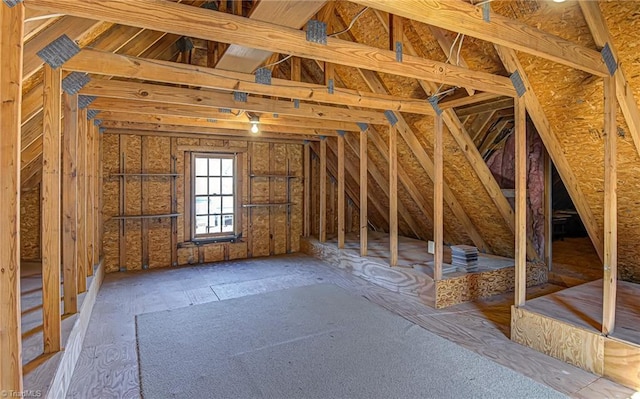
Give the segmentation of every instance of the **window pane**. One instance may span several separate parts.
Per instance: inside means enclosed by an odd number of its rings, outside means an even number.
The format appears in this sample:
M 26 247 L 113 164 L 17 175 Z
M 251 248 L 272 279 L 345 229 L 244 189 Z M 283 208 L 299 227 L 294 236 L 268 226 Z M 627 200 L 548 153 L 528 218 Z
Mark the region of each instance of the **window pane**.
M 198 195 L 206 195 L 207 193 L 207 178 L 205 177 L 197 177 L 195 181 L 195 194 Z
M 196 231 L 195 229 L 196 234 L 205 234 L 207 233 L 208 217 L 206 216 L 197 216 L 196 219 Z
M 233 176 L 233 159 L 222 159 L 222 175 L 225 176 Z
M 221 197 L 216 196 L 214 197 L 209 197 L 209 212 L 212 214 L 218 214 L 222 213 Z
M 197 176 L 207 176 L 207 159 L 205 158 L 196 158 L 195 163 L 195 172 Z
M 233 215 L 224 215 L 223 218 L 222 232 L 233 232 Z
M 219 176 L 214 178 L 209 178 L 209 194 L 212 195 L 217 194 L 221 194 L 220 185 L 220 180 Z
M 195 202 L 195 206 L 197 216 L 198 215 L 206 215 L 209 213 L 207 201 L 207 197 L 196 197 Z
M 216 158 L 210 158 L 209 161 L 209 175 L 212 176 L 220 176 L 221 174 L 220 159 Z
M 220 233 L 221 231 L 221 216 L 219 215 L 211 215 L 213 216 L 209 216 L 209 233 Z
M 234 197 L 232 196 L 224 196 L 226 197 L 222 197 L 222 213 L 234 213 Z
M 233 194 L 233 177 L 223 177 L 222 180 L 222 190 L 221 194 Z

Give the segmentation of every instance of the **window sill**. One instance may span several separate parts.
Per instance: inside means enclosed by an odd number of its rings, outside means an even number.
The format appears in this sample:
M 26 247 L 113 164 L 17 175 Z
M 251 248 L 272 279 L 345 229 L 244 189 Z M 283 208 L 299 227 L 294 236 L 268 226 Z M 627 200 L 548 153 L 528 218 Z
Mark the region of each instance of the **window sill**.
M 195 247 L 209 244 L 226 243 L 233 243 L 240 242 L 242 238 L 242 233 L 237 235 L 230 236 L 212 237 L 202 238 L 198 239 L 194 239 L 190 241 L 186 241 L 178 244 L 178 248 L 184 248 Z

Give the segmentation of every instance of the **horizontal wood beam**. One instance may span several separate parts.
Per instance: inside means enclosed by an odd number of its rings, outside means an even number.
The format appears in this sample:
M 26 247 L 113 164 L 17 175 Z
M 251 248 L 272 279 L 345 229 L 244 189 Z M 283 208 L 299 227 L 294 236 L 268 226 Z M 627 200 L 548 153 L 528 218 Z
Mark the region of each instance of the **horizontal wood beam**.
M 306 33 L 297 29 L 285 27 L 210 10 L 182 5 L 166 1 L 140 0 L 134 2 L 123 0 L 111 0 L 107 2 L 79 2 L 75 0 L 26 0 L 27 5 L 40 9 L 88 18 L 93 18 L 125 25 L 130 25 L 214 41 L 237 44 L 253 48 L 276 52 L 358 68 L 363 68 L 406 77 L 426 80 L 512 96 L 515 95 L 515 89 L 508 78 L 408 55 L 404 56 L 402 62 L 397 62 L 395 52 L 352 42 L 329 37 L 326 45 L 306 41 Z
M 301 144 L 305 141 L 319 141 L 319 137 L 314 137 L 287 135 L 267 134 L 254 135 L 250 133 L 241 131 L 231 131 L 221 130 L 215 133 L 198 133 L 174 131 L 156 131 L 129 129 L 117 129 L 109 128 L 104 131 L 104 134 L 151 136 L 175 138 L 215 139 L 226 140 L 259 141 L 259 142 L 292 143 Z
M 301 103 L 251 96 L 247 96 L 247 101 L 234 101 L 234 94 L 216 92 L 208 90 L 199 90 L 141 83 L 110 80 L 93 80 L 81 90 L 81 94 L 85 95 L 151 102 L 165 103 L 169 106 L 178 105 L 187 105 L 194 108 L 218 108 L 239 109 L 247 111 L 312 118 L 324 119 L 356 123 L 359 122 L 377 124 L 383 124 L 387 122 L 383 113 L 379 111 L 359 110 L 351 110 L 332 106 Z
M 255 94 L 341 105 L 352 105 L 364 108 L 387 110 L 388 109 L 411 113 L 433 115 L 433 110 L 430 105 L 421 99 L 406 98 L 388 95 L 384 95 L 336 87 L 331 95 L 327 86 L 283 79 L 272 78 L 271 86 L 255 83 L 255 77 L 251 74 L 208 68 L 171 62 L 131 57 L 86 48 L 63 65 L 66 70 L 83 72 L 166 83 L 183 84 L 227 91 L 237 91 Z
M 446 100 L 446 99 L 438 104 L 441 109 L 455 108 L 479 103 L 482 102 L 499 98 L 501 96 L 494 93 L 489 93 L 483 92 L 481 93 L 477 93 L 472 96 L 468 96 Z
M 216 127 L 216 122 L 226 122 L 233 123 L 248 124 L 249 120 L 246 114 L 237 115 L 230 113 L 210 112 L 207 110 L 208 117 L 187 117 L 170 115 L 134 113 L 132 112 L 102 111 L 98 117 L 101 120 L 105 120 L 142 123 L 152 123 L 166 125 L 198 126 L 207 128 Z M 289 130 L 295 127 L 307 129 L 335 130 L 352 131 L 359 131 L 358 125 L 353 123 L 305 118 L 286 116 L 273 117 L 272 115 L 264 114 L 260 116 L 260 125 L 278 126 L 287 127 Z
M 471 115 L 482 113 L 489 111 L 497 111 L 505 109 L 513 109 L 514 105 L 514 101 L 513 98 L 505 98 L 500 100 L 484 103 L 469 106 L 457 109 L 456 112 L 459 118 Z
M 543 31 L 533 26 L 491 12 L 490 21 L 484 21 L 482 8 L 470 4 L 463 1 L 439 0 L 424 1 L 402 0 L 353 0 L 355 3 L 388 12 L 431 25 L 450 30 L 491 42 L 569 66 L 602 77 L 608 74 L 599 52 L 568 41 L 562 38 Z

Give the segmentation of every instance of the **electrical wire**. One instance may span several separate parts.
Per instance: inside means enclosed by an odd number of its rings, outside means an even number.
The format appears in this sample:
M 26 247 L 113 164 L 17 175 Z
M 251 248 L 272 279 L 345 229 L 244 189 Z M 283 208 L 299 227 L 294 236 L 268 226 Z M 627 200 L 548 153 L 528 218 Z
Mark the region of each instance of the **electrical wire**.
M 268 68 L 272 66 L 275 66 L 291 58 L 294 55 L 288 55 L 280 60 L 263 66 L 258 68 Z
M 347 32 L 350 31 L 353 27 L 356 21 L 370 8 L 367 6 L 362 9 L 354 16 L 349 24 L 346 28 L 341 31 L 330 34 L 328 37 L 334 37 Z

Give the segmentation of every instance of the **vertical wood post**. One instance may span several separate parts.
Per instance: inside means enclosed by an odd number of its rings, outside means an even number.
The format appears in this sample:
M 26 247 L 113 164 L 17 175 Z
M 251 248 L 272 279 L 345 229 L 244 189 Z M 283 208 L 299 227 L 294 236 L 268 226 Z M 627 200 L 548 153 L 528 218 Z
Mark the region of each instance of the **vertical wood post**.
M 614 331 L 615 323 L 617 283 L 617 158 L 617 138 L 616 115 L 617 108 L 616 97 L 616 87 L 614 78 L 607 76 L 604 80 L 604 106 L 605 110 L 604 133 L 605 142 L 604 147 L 604 251 L 603 302 L 603 315 L 602 334 L 609 335 Z
M 87 121 L 88 125 L 87 150 L 87 265 L 86 276 L 90 276 L 93 275 L 93 269 L 95 262 L 94 256 L 95 236 L 94 237 L 95 228 L 94 224 L 95 218 L 94 212 L 95 190 L 95 178 L 94 180 L 96 162 L 95 157 L 94 145 L 95 135 L 95 127 L 93 121 Z
M 338 210 L 337 214 L 338 220 L 338 248 L 344 248 L 345 240 L 345 143 L 344 132 L 340 132 L 337 138 L 338 146 L 338 152 L 337 191 L 338 196 L 337 203 Z
M 86 163 L 87 157 L 87 116 L 86 109 L 77 111 L 78 123 L 77 150 L 76 156 L 77 158 L 77 228 L 76 236 L 77 264 L 77 281 L 78 293 L 82 293 L 86 291 L 87 260 L 87 217 L 86 213 L 87 207 Z
M 527 177 L 527 154 L 526 131 L 526 111 L 524 98 L 516 97 L 515 100 L 515 300 L 515 306 L 524 306 L 526 299 L 526 261 L 527 239 L 526 215 L 527 209 L 526 205 L 527 191 L 526 183 Z
M 368 237 L 368 168 L 367 164 L 368 160 L 368 128 L 360 133 L 360 146 L 359 150 L 360 162 L 360 218 L 359 226 L 360 238 L 360 256 L 367 256 Z
M 434 134 L 434 192 L 433 196 L 434 200 L 434 215 L 433 219 L 435 248 L 434 249 L 434 280 L 442 280 L 443 251 L 443 235 L 444 231 L 443 226 L 443 210 L 444 206 L 443 201 L 443 188 L 444 184 L 443 177 L 443 121 L 441 115 L 436 115 L 434 122 L 435 131 Z
M 95 183 L 94 202 L 94 227 L 95 231 L 94 250 L 94 262 L 97 266 L 100 262 L 101 232 L 101 226 L 100 205 L 101 199 L 100 195 L 101 189 L 101 168 L 102 166 L 100 160 L 100 130 L 98 127 L 94 127 L 94 139 L 93 146 L 94 144 L 95 163 L 96 161 L 94 179 Z
M 61 222 L 60 209 L 61 187 L 61 84 L 62 72 L 60 68 L 54 70 L 48 65 L 44 64 L 43 105 L 43 165 L 41 193 L 42 223 L 42 278 L 43 330 L 44 350 L 45 354 L 57 352 L 61 349 L 61 314 L 60 310 L 61 254 Z
M 63 219 L 63 233 L 62 237 L 63 247 L 63 276 L 64 298 L 64 314 L 70 314 L 77 313 L 77 255 L 76 246 L 77 208 L 77 181 L 76 170 L 77 160 L 78 100 L 77 95 L 71 95 L 64 93 L 63 98 L 64 126 L 63 131 L 63 190 L 62 197 Z
M 320 194 L 319 203 L 319 242 L 326 242 L 327 213 L 326 185 L 327 175 L 327 157 L 326 138 L 323 138 L 320 142 L 320 153 L 319 157 L 320 159 L 319 196 Z
M 398 259 L 398 214 L 397 210 L 398 202 L 397 194 L 398 190 L 397 183 L 397 128 L 394 126 L 390 126 L 389 131 L 389 228 L 390 250 L 390 266 L 396 266 Z
M 310 145 L 307 141 L 303 146 L 303 152 L 304 186 L 303 209 L 303 226 L 304 228 L 303 233 L 304 237 L 309 237 L 311 233 L 311 228 L 310 224 L 311 218 L 311 212 L 310 208 L 311 200 L 311 160 Z
M 0 131 L 2 135 L 0 142 L 0 207 L 0 242 L 2 246 L 0 253 L 0 389 L 9 393 L 21 393 L 23 389 L 22 368 L 21 321 L 20 300 L 20 159 L 21 143 L 20 138 L 21 124 L 22 69 L 24 5 L 19 4 L 11 8 L 4 3 L 0 3 Z

